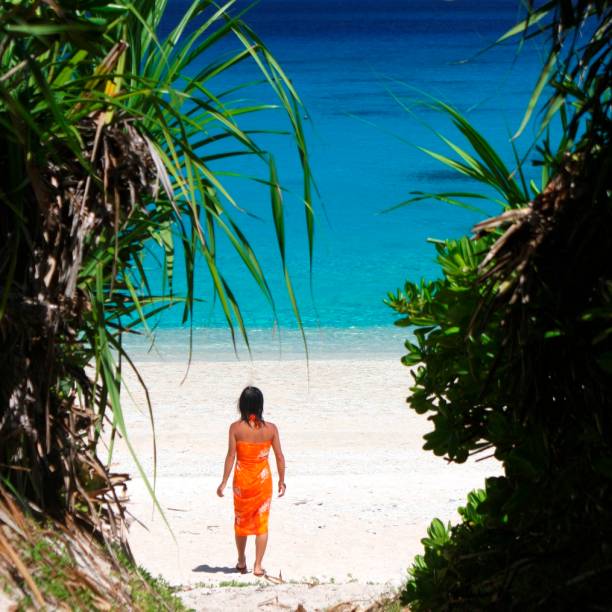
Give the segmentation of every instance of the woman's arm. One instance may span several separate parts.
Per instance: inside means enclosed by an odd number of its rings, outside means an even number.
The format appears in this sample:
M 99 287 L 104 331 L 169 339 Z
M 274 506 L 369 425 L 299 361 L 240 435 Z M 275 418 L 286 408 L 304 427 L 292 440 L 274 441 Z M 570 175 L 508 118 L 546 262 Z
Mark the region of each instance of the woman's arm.
M 223 491 L 225 488 L 233 467 L 236 453 L 236 440 L 234 428 L 233 424 L 229 430 L 228 450 L 225 461 L 223 478 L 221 483 L 217 489 L 217 494 L 219 497 L 223 497 Z
M 278 485 L 279 497 L 282 497 L 285 493 L 286 487 L 285 482 L 285 463 L 284 456 L 282 452 L 278 428 L 274 425 L 274 436 L 272 442 L 272 447 L 275 455 L 279 479 Z

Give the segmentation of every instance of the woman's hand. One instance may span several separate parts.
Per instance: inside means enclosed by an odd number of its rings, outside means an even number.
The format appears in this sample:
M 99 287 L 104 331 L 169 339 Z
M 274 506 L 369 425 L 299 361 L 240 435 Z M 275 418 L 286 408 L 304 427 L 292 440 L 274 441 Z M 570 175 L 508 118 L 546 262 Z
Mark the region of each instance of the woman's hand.
M 227 482 L 223 481 L 218 487 L 216 492 L 219 497 L 223 497 L 224 495 L 224 493 L 223 492 L 227 484 Z
M 286 491 L 286 486 L 284 482 L 280 481 L 278 483 L 278 496 L 280 497 L 284 496 L 284 495 Z

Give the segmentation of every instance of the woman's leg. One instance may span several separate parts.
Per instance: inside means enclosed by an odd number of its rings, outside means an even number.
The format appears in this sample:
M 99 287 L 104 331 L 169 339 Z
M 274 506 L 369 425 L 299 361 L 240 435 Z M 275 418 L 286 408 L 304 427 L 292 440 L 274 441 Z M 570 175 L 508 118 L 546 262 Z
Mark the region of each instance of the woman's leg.
M 246 549 L 247 536 L 241 536 L 236 534 L 235 537 L 236 545 L 238 553 L 238 567 L 246 567 L 245 547 Z
M 254 573 L 262 573 L 262 560 L 266 549 L 268 538 L 268 532 L 262 534 L 256 535 L 256 553 L 255 562 L 253 570 Z

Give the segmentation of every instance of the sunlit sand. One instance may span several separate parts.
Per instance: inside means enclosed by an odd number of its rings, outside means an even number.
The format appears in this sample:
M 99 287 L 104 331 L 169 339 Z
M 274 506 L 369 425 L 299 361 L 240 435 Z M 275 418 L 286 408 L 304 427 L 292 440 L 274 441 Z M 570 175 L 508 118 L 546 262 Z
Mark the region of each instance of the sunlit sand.
M 351 599 L 366 601 L 401 584 L 412 558 L 423 549 L 420 542 L 432 517 L 453 520 L 469 489 L 482 486 L 485 477 L 501 470 L 492 459 L 455 466 L 422 450 L 422 435 L 431 428 L 425 417 L 414 414 L 405 403 L 411 381 L 410 372 L 395 359 L 384 358 L 368 360 L 311 360 L 309 373 L 304 360 L 213 363 L 194 362 L 183 384 L 186 367 L 184 363 L 143 363 L 140 367 L 153 399 L 158 454 L 156 491 L 172 533 L 156 510 L 123 444 L 113 456 L 114 467 L 134 475 L 129 487 L 129 510 L 138 520 L 131 523 L 130 542 L 137 561 L 155 575 L 160 574 L 171 583 L 184 585 L 188 604 L 199 609 L 253 609 L 274 597 L 283 605 L 297 605 L 301 600 L 308 609 Z M 221 479 L 229 424 L 237 418 L 236 400 L 244 385 L 251 383 L 261 388 L 265 396 L 265 417 L 278 425 L 287 463 L 287 496 L 273 499 L 270 517 L 270 539 L 264 565 L 270 575 L 283 580 L 286 584 L 239 588 L 221 587 L 229 581 L 262 582 L 250 573 L 244 576 L 232 571 L 236 562 L 231 488 L 221 500 L 214 492 Z M 124 401 L 131 441 L 148 476 L 153 477 L 152 439 L 144 395 L 131 375 Z M 253 542 L 248 542 L 247 563 L 252 570 Z

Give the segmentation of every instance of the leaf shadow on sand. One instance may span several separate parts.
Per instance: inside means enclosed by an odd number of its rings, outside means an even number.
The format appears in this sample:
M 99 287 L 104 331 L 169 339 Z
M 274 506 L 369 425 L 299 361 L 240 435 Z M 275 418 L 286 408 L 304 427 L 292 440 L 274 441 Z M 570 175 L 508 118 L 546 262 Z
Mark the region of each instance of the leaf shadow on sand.
M 214 573 L 225 573 L 223 574 L 240 573 L 235 567 L 219 566 L 211 566 L 207 564 L 203 564 L 196 567 L 192 570 L 193 572 Z

